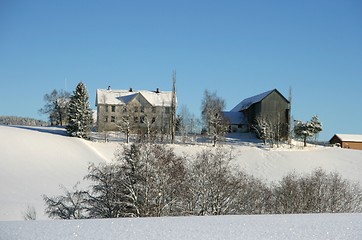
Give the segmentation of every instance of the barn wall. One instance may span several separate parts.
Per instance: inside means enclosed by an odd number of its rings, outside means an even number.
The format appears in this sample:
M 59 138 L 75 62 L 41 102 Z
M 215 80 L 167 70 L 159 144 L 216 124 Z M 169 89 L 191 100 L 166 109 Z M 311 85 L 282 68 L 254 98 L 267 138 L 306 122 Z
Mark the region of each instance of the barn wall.
M 354 149 L 358 150 L 362 150 L 362 142 L 342 142 L 342 148 Z
M 283 97 L 275 91 L 262 100 L 261 104 L 261 108 L 260 115 L 266 118 L 270 121 L 274 123 L 280 123 L 282 127 L 282 136 L 287 138 L 288 134 L 289 116 L 288 110 L 289 112 L 289 104 L 284 97 Z

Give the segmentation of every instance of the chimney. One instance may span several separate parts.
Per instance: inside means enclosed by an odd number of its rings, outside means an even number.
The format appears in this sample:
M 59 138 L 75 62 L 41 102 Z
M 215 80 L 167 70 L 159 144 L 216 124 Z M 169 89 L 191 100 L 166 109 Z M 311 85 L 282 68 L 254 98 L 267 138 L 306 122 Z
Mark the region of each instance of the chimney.
M 157 88 L 156 91 L 156 93 L 160 93 L 159 88 Z
M 132 86 L 129 90 L 129 92 L 133 92 Z

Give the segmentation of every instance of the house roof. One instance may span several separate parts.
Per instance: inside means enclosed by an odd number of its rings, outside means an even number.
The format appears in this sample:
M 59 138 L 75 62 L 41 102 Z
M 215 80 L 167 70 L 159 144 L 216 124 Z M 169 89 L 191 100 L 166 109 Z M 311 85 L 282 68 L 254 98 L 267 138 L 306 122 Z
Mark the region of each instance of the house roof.
M 247 121 L 245 117 L 244 113 L 240 112 L 230 112 L 224 111 L 226 112 L 223 112 L 224 117 L 230 124 L 235 125 L 243 124 L 247 124 Z
M 134 99 L 137 95 L 141 95 L 153 106 L 171 106 L 172 102 L 172 91 L 165 91 L 159 92 L 144 90 L 139 91 L 119 90 L 115 90 L 97 89 L 96 96 L 96 105 L 100 104 L 115 105 L 125 105 Z
M 232 109 L 231 108 L 231 112 L 239 112 L 247 109 L 254 104 L 260 102 L 270 94 L 275 91 L 279 94 L 284 98 L 284 97 L 282 94 L 281 95 L 277 89 L 273 89 L 257 95 L 247 98 L 242 101 Z
M 362 135 L 360 134 L 336 134 L 332 137 L 331 141 L 335 136 L 338 138 L 342 141 L 345 142 L 362 142 Z

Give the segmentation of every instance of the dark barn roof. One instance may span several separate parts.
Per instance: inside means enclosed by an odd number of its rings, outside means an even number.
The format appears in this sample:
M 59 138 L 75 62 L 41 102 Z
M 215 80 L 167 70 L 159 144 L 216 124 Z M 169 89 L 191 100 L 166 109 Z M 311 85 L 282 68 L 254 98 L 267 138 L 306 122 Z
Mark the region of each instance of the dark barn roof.
M 275 91 L 276 92 L 285 99 L 285 101 L 289 103 L 289 102 L 277 89 L 273 89 L 257 95 L 247 98 L 242 101 L 236 106 L 232 109 L 231 108 L 231 112 L 239 112 L 247 109 L 254 104 L 260 102 L 268 96 L 273 92 Z

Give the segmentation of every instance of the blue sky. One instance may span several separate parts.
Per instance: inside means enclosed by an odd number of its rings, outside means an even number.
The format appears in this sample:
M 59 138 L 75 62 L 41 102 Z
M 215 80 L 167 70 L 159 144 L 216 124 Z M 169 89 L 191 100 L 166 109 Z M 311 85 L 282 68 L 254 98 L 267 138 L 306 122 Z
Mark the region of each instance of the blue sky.
M 293 118 L 305 121 L 318 114 L 325 127 L 319 138 L 326 141 L 335 133 L 362 133 L 362 2 L 358 0 L 292 1 L 282 0 L 266 1 L 185 0 L 181 1 L 167 0 L 142 1 L 138 0 L 100 1 L 82 0 L 62 1 L 10 1 L 2 0 L 0 5 L 0 114 L 47 119 L 37 112 L 44 105 L 43 96 L 55 89 L 73 91 L 79 81 L 84 81 L 90 94 L 90 107 L 94 108 L 96 88 L 106 88 L 110 85 L 115 89 L 150 89 L 172 90 L 172 71 L 176 69 L 179 106 L 184 105 L 198 117 L 204 90 L 217 91 L 217 95 L 225 99 L 228 111 L 243 99 L 268 90 L 276 88 L 287 97 L 291 86 L 292 90 Z

